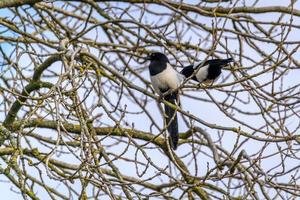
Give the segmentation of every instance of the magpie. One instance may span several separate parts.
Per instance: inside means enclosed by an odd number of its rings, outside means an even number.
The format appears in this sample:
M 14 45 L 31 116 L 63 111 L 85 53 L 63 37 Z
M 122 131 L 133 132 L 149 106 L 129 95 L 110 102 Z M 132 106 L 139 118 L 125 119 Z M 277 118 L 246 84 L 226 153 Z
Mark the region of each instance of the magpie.
M 222 68 L 226 66 L 231 62 L 233 62 L 233 58 L 230 58 L 226 59 L 214 59 L 196 63 L 193 65 L 191 65 L 184 67 L 180 73 L 186 77 L 184 78 L 190 78 L 200 83 L 207 83 L 212 82 L 215 80 L 220 76 Z
M 155 52 L 150 54 L 145 60 L 150 60 L 149 70 L 150 74 L 150 78 L 154 89 L 157 93 L 167 101 L 175 105 L 178 98 L 178 93 L 176 90 L 180 85 L 183 81 L 185 77 L 174 69 L 170 64 L 168 59 L 165 54 L 159 52 Z M 178 133 L 178 123 L 176 110 L 165 104 L 164 112 L 164 116 L 168 132 L 169 132 L 171 140 L 171 147 L 175 150 L 177 149 L 178 141 L 179 140 Z

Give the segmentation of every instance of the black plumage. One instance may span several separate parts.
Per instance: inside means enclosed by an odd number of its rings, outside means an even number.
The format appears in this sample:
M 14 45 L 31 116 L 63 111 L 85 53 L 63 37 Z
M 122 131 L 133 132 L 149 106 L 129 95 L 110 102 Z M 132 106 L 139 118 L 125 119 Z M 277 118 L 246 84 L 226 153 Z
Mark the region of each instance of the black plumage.
M 201 83 L 208 80 L 214 80 L 221 75 L 222 66 L 223 67 L 229 64 L 227 63 L 233 62 L 233 58 L 223 59 L 215 59 L 209 60 L 192 65 L 186 67 L 179 73 L 171 66 L 167 57 L 161 53 L 157 52 L 152 54 L 146 59 L 151 61 L 149 68 L 150 76 L 151 80 L 154 90 L 168 102 L 175 105 L 177 98 L 178 94 L 176 91 L 186 77 Z M 165 104 L 164 108 L 165 112 L 164 115 L 165 123 L 171 139 L 171 145 L 174 150 L 176 150 L 178 143 L 179 138 L 178 133 L 178 126 L 177 113 L 175 109 Z M 167 93 L 167 95 L 163 94 Z
M 185 67 L 184 67 L 180 73 L 184 75 L 186 78 L 190 78 L 191 76 L 191 79 L 201 83 L 208 80 L 212 81 L 219 77 L 221 73 L 223 67 L 227 66 L 230 62 L 234 62 L 233 61 L 232 57 L 227 59 L 215 59 L 209 60 Z
M 184 78 L 184 76 L 179 73 L 170 65 L 167 57 L 164 54 L 156 52 L 158 53 L 152 53 L 147 59 L 151 61 L 149 68 L 150 76 L 153 87 L 157 93 L 170 103 L 176 105 L 177 95 L 176 89 L 179 87 Z M 165 104 L 164 109 L 164 118 L 167 129 L 170 135 L 172 149 L 176 150 L 178 145 L 178 124 L 177 113 L 175 109 Z M 167 93 L 167 95 L 163 94 Z
M 176 150 L 178 145 L 179 136 L 178 135 L 178 122 L 176 110 L 165 104 L 165 115 L 166 113 L 165 120 L 166 124 L 168 132 L 169 132 L 171 140 L 171 145 L 174 150 Z M 167 101 L 175 105 L 176 105 L 177 93 L 172 93 L 167 95 L 163 98 Z

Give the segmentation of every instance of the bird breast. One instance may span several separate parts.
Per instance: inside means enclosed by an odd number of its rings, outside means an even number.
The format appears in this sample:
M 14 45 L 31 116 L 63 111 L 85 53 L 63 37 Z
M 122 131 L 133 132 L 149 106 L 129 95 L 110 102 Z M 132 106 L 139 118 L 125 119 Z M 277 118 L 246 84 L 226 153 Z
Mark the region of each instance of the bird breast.
M 159 73 L 153 76 L 151 76 L 151 81 L 154 88 L 156 92 L 160 94 L 165 91 L 171 89 L 173 90 L 178 88 L 180 85 L 183 79 L 183 78 L 173 67 L 168 64 L 167 65 L 166 69 Z

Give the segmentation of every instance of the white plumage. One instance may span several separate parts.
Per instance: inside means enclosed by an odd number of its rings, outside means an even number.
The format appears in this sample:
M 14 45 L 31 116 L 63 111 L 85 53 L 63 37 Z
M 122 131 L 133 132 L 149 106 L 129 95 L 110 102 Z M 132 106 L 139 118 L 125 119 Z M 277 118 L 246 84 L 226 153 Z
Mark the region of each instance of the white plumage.
M 159 94 L 161 94 L 161 90 L 167 90 L 171 89 L 174 90 L 178 88 L 184 79 L 184 76 L 180 74 L 168 63 L 167 62 L 167 66 L 165 70 L 160 73 L 153 76 L 151 76 L 151 80 L 154 90 Z
M 197 72 L 196 75 L 195 75 L 197 79 L 200 83 L 206 79 L 208 75 L 208 69 L 209 65 L 204 65 L 206 66 L 201 66 L 198 70 L 197 68 Z

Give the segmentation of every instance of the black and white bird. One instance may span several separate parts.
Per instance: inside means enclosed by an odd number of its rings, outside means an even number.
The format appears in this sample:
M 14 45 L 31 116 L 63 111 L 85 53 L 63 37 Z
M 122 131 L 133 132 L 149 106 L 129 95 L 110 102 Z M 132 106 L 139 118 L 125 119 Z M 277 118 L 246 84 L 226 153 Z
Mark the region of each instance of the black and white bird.
M 159 52 L 155 52 L 145 59 L 151 61 L 149 66 L 150 76 L 153 87 L 155 91 L 167 101 L 175 105 L 178 98 L 178 94 L 177 89 L 186 78 L 190 78 L 201 83 L 208 81 L 213 81 L 219 77 L 221 73 L 222 68 L 226 66 L 231 62 L 233 62 L 233 58 L 223 59 L 214 59 L 196 63 L 195 64 L 184 67 L 180 73 L 175 70 L 170 64 L 168 59 L 165 54 Z M 178 123 L 176 110 L 165 104 L 165 119 L 168 131 L 170 135 L 172 147 L 175 151 L 178 144 L 179 137 L 178 136 Z
M 227 59 L 217 59 L 207 60 L 203 62 L 198 62 L 193 65 L 190 65 L 186 67 L 184 67 L 180 73 L 184 75 L 186 78 L 190 78 L 200 83 L 206 83 L 211 82 L 217 79 L 220 75 L 223 67 L 227 66 L 230 62 L 233 62 L 233 58 L 229 58 Z
M 150 76 L 153 87 L 155 91 L 167 101 L 175 105 L 178 98 L 178 93 L 176 90 L 180 85 L 183 81 L 185 77 L 174 69 L 170 64 L 168 58 L 162 53 L 156 52 L 147 57 L 146 59 L 151 61 L 149 66 Z M 179 138 L 178 135 L 178 123 L 176 110 L 165 104 L 165 111 L 164 115 L 167 128 L 170 135 L 171 141 L 171 145 L 174 150 L 176 150 L 178 143 Z M 163 94 L 166 93 L 166 95 Z

